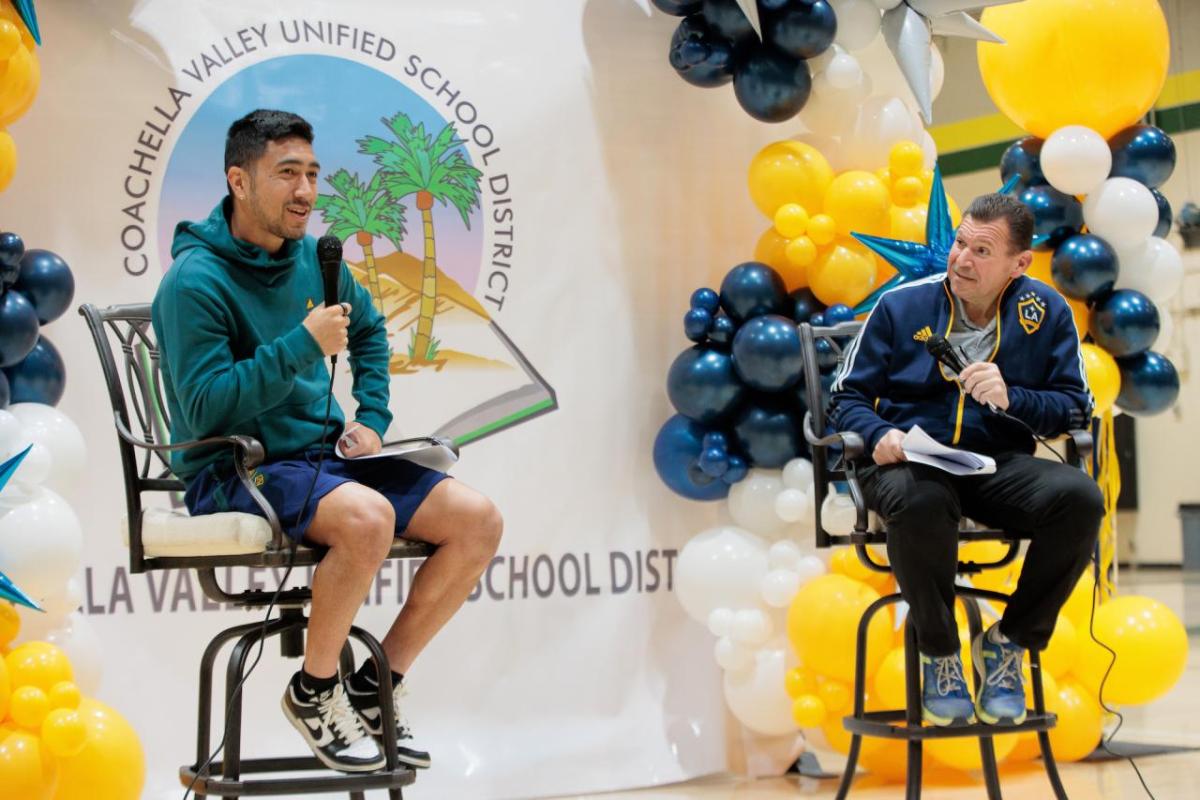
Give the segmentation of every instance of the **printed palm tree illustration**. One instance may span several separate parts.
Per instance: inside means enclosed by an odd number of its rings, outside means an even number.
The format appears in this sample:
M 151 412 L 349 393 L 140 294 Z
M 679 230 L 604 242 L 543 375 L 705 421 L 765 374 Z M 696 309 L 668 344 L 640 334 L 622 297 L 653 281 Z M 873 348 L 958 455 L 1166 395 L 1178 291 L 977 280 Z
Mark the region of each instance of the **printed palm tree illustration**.
M 344 241 L 353 235 L 363 251 L 368 277 L 368 288 L 378 311 L 385 314 L 382 293 L 380 288 L 373 247 L 374 237 L 382 237 L 390 241 L 399 252 L 405 231 L 404 207 L 383 187 L 381 174 L 377 171 L 365 185 L 356 174 L 341 168 L 326 179 L 336 194 L 319 194 L 315 206 L 329 226 L 328 233 Z
M 437 297 L 437 264 L 432 209 L 434 201 L 455 206 L 469 230 L 469 211 L 479 206 L 481 171 L 470 165 L 461 147 L 463 140 L 458 138 L 454 124 L 449 122 L 435 135 L 426 132 L 423 123 L 415 125 L 403 112 L 382 120 L 395 140 L 369 136 L 358 140 L 359 152 L 373 157 L 380 170 L 383 187 L 396 201 L 415 193 L 417 207 L 421 213 L 424 235 L 424 255 L 419 320 L 408 352 L 412 362 L 432 362 L 436 355 L 438 342 L 431 337 Z

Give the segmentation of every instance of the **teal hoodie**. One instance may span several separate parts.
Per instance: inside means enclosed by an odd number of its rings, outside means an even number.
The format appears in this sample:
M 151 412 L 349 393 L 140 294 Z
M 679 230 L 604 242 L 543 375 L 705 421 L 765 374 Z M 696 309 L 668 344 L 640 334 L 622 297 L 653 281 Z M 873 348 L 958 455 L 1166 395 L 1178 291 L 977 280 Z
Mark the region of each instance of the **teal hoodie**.
M 228 219 L 230 211 L 228 197 L 202 222 L 181 222 L 176 229 L 172 247 L 173 263 L 161 282 L 152 305 L 152 323 L 162 354 L 162 372 L 174 443 L 220 435 L 245 434 L 263 443 L 269 460 L 277 460 L 320 445 L 330 376 L 321 349 L 302 323 L 312 307 L 324 301 L 314 237 L 289 242 L 275 255 L 231 235 Z M 353 375 L 353 394 L 359 405 L 356 420 L 383 436 L 393 417 L 389 409 L 389 350 L 384 319 L 374 307 L 369 294 L 353 277 L 342 262 L 339 299 L 352 305 L 349 333 L 349 361 Z M 172 470 L 186 482 L 214 461 L 222 468 L 232 464 L 231 449 L 204 447 L 172 454 Z M 336 439 L 344 427 L 345 416 L 335 399 L 325 441 Z

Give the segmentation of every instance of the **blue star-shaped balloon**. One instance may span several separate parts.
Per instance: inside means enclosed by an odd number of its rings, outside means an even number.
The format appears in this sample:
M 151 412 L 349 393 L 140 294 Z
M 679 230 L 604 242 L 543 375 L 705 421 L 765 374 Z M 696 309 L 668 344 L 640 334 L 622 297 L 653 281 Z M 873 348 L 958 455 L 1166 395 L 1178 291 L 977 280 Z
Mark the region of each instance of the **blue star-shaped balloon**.
M 41 611 L 40 607 L 13 583 L 4 573 L 0 571 L 0 599 L 6 600 Z M 32 448 L 31 444 L 21 452 L 0 464 L 0 490 L 1 492 L 8 481 Z
M 35 10 L 33 4 L 33 0 L 13 0 L 13 5 L 25 24 L 37 44 L 41 46 L 41 40 L 40 31 Z
M 926 244 L 851 232 L 852 236 L 865 245 L 897 269 L 898 274 L 877 288 L 853 310 L 856 315 L 871 311 L 882 294 L 902 284 L 946 271 L 948 258 L 954 239 L 955 228 L 952 222 L 939 167 L 935 165 L 928 206 L 926 226 Z

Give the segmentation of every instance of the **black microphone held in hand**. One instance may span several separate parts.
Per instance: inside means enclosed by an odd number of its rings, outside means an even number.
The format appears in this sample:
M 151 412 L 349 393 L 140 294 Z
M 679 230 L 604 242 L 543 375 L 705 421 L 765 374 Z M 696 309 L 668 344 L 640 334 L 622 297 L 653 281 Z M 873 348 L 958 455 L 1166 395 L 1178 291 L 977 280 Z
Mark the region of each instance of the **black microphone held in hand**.
M 327 235 L 321 237 L 317 243 L 317 256 L 323 283 L 324 303 L 326 307 L 332 307 L 338 303 L 340 270 L 343 250 L 342 242 L 337 236 Z M 336 363 L 337 355 L 331 356 L 331 365 Z
M 925 342 L 926 349 L 936 360 L 951 370 L 957 377 L 967 366 L 958 353 L 945 337 L 936 334 L 931 336 Z M 992 412 L 1003 416 L 1008 416 L 993 404 L 989 402 L 987 406 Z

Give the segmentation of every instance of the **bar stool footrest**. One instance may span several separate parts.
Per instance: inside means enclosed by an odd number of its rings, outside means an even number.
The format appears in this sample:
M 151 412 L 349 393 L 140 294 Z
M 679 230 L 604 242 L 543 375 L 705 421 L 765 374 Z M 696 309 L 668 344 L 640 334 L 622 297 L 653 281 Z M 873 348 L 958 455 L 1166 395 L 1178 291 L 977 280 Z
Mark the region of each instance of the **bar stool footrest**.
M 1010 726 L 995 726 L 979 723 L 955 727 L 942 727 L 907 723 L 905 710 L 867 711 L 861 718 L 850 715 L 843 718 L 843 726 L 849 732 L 864 736 L 905 740 L 919 740 L 966 737 L 994 736 L 1015 733 L 1048 730 L 1056 726 L 1056 715 L 1052 713 L 1038 715 L 1029 709 L 1025 721 L 1018 725 Z
M 414 783 L 416 775 L 414 769 L 402 765 L 391 771 L 384 769 L 367 773 L 342 773 L 330 770 L 315 757 L 275 757 L 277 758 L 241 759 L 240 768 L 243 773 L 299 772 L 319 769 L 323 774 L 310 776 L 293 776 L 270 779 L 226 779 L 221 776 L 224 766 L 222 762 L 214 762 L 195 783 L 192 793 L 217 797 L 285 795 L 349 792 L 358 792 L 375 789 L 398 789 Z M 189 787 L 196 776 L 196 766 L 190 765 L 179 768 L 181 784 Z

